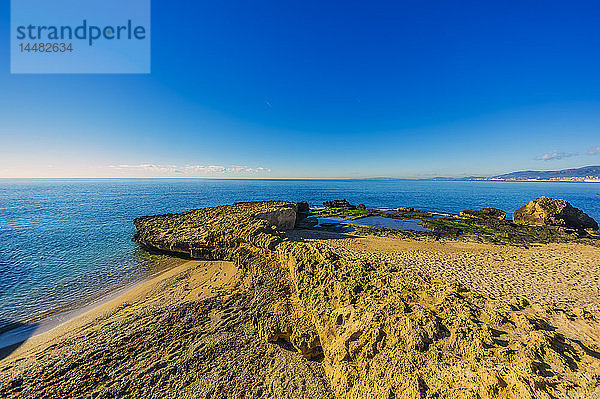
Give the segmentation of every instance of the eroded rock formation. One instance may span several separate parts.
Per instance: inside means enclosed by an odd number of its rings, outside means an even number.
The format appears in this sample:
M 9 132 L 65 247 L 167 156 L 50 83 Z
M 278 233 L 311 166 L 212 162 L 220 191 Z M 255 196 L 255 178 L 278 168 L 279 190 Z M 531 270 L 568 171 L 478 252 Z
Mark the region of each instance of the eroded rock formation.
M 219 259 L 223 257 L 222 253 L 229 249 L 239 247 L 239 243 L 246 243 L 259 248 L 272 249 L 285 238 L 281 231 L 294 228 L 296 219 L 297 205 L 293 203 L 277 201 L 254 203 L 238 203 L 231 206 L 223 206 L 193 210 L 178 214 L 170 214 L 136 218 L 134 222 L 137 230 L 133 240 L 146 248 L 183 255 L 196 259 Z
M 589 229 L 598 230 L 598 223 L 592 218 L 579 209 L 575 208 L 566 201 L 547 197 L 541 197 L 537 199 L 529 202 L 525 205 L 514 212 L 513 217 L 513 221 L 518 224 L 536 226 L 559 226 L 580 229 Z
M 550 306 L 520 302 L 509 305 L 443 282 L 433 281 L 382 262 L 348 258 L 332 252 L 322 244 L 291 241 L 277 227 L 273 228 L 263 215 L 270 215 L 269 221 L 282 221 L 278 213 L 285 214 L 296 207 L 294 203 L 270 202 L 239 204 L 169 215 L 136 219 L 137 232 L 134 240 L 148 248 L 183 253 L 193 258 L 234 260 L 248 274 L 251 299 L 250 312 L 261 336 L 270 341 L 285 340 L 304 356 L 313 358 L 322 356 L 324 368 L 337 398 L 519 398 L 585 397 L 600 388 L 600 349 L 558 331 L 551 323 L 557 317 L 576 318 Z M 586 313 L 586 322 L 598 327 L 598 315 Z

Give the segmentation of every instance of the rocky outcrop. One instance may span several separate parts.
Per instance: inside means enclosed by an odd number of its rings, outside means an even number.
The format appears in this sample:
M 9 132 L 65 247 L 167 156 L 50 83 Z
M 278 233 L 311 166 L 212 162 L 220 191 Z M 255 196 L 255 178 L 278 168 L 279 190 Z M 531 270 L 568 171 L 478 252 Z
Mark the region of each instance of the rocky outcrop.
M 529 202 L 525 205 L 514 212 L 513 217 L 513 221 L 518 224 L 533 226 L 558 226 L 579 229 L 589 229 L 598 230 L 598 225 L 596 221 L 582 211 L 574 207 L 565 200 L 560 200 L 547 197 L 541 197 L 537 199 Z
M 337 398 L 487 398 L 524 399 L 562 397 L 584 397 L 600 387 L 600 363 L 599 348 L 589 348 L 580 341 L 560 333 L 551 324 L 551 316 L 559 310 L 547 306 L 522 304 L 512 305 L 469 292 L 455 285 L 429 280 L 420 275 L 377 260 L 358 259 L 333 252 L 321 243 L 292 241 L 255 216 L 296 205 L 291 203 L 257 203 L 214 208 L 181 214 L 137 219 L 136 241 L 155 248 L 205 248 L 192 254 L 201 257 L 227 256 L 237 262 L 247 275 L 251 298 L 249 310 L 261 336 L 272 341 L 285 340 L 305 357 L 322 356 L 324 368 Z
M 293 228 L 296 218 L 297 204 L 279 201 L 244 203 L 194 210 L 182 213 L 144 217 L 133 220 L 137 230 L 132 240 L 147 249 L 181 255 L 194 259 L 209 260 L 226 260 L 233 261 L 246 273 L 252 296 L 251 313 L 260 336 L 269 342 L 287 341 L 305 356 L 310 358 L 321 355 L 320 343 L 308 314 L 301 309 L 299 303 L 291 293 L 288 271 L 280 267 L 274 267 L 271 251 L 286 238 L 282 231 Z
M 266 202 L 239 203 L 229 206 L 222 206 L 193 210 L 179 214 L 170 214 L 137 218 L 133 221 L 137 231 L 133 237 L 133 241 L 148 249 L 184 255 L 193 259 L 223 259 L 223 253 L 244 243 L 263 249 L 274 249 L 276 244 L 282 241 L 284 237 L 282 231 L 292 229 L 296 222 L 297 205 L 291 202 L 273 201 Z
M 561 397 L 571 391 L 589 392 L 599 385 L 588 378 L 597 373 L 600 362 L 591 349 L 558 333 L 546 320 L 553 311 L 549 308 L 525 305 L 513 306 L 468 292 L 458 286 L 428 280 L 417 274 L 405 272 L 387 264 L 339 257 L 321 246 L 283 242 L 277 249 L 284 264 L 290 268 L 293 283 L 304 307 L 311 310 L 324 353 L 324 366 L 337 398 L 524 398 Z
M 355 206 L 351 204 L 345 199 L 340 199 L 342 200 L 335 200 L 327 201 L 323 202 L 323 206 L 326 208 L 333 208 L 352 209 L 356 209 L 356 206 Z
M 505 220 L 506 216 L 506 212 L 499 209 L 486 207 L 479 210 L 464 210 L 459 213 L 459 218 L 468 219 L 501 220 Z
M 360 204 L 356 205 L 350 204 L 346 199 L 343 199 L 339 200 L 335 200 L 327 201 L 323 202 L 323 206 L 326 208 L 335 208 L 349 210 L 357 210 L 366 211 L 367 209 L 365 204 Z

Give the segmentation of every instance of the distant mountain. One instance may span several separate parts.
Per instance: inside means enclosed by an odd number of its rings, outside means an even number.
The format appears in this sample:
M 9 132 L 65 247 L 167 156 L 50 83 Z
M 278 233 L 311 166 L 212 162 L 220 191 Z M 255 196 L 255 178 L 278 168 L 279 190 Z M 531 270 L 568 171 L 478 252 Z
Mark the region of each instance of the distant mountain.
M 567 181 L 576 180 L 600 180 L 600 166 L 588 166 L 579 168 L 559 170 L 555 171 L 519 171 L 495 176 L 491 179 L 500 180 L 569 180 Z
M 579 168 L 559 170 L 555 171 L 520 171 L 488 177 L 468 176 L 470 177 L 459 178 L 437 177 L 429 180 L 456 181 L 471 181 L 475 180 L 498 181 L 568 181 L 591 182 L 600 182 L 600 166 L 589 166 Z

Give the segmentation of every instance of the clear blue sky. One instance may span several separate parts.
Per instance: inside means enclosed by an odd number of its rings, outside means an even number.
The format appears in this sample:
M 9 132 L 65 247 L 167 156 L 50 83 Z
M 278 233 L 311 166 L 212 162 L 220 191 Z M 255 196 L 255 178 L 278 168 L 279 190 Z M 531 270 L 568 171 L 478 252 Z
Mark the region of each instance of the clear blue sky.
M 486 175 L 525 169 L 555 169 L 600 164 L 600 49 L 600 5 L 598 1 L 407 2 L 240 1 L 180 2 L 152 1 L 152 73 L 148 75 L 10 75 L 9 4 L 3 1 L 0 14 L 2 63 L 0 67 L 0 177 L 51 176 L 364 177 L 382 176 L 409 177 Z

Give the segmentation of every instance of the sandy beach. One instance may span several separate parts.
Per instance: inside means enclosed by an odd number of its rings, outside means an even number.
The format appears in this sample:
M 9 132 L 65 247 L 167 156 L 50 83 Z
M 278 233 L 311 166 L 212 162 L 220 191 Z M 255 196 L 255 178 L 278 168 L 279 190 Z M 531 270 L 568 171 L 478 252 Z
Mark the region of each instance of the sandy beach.
M 92 394 L 98 397 L 135 397 L 142 393 L 157 397 L 168 397 L 177 391 L 179 397 L 202 397 L 215 388 L 231 397 L 332 397 L 320 363 L 305 360 L 284 347 L 258 339 L 249 320 L 244 315 L 244 284 L 240 271 L 230 262 L 188 261 L 49 331 L 31 338 L 0 362 L 0 392 L 6 397 L 86 397 Z M 553 301 L 568 308 L 599 305 L 600 248 L 561 244 L 553 244 L 525 249 L 476 243 L 444 242 L 427 242 L 374 236 L 360 237 L 323 232 L 299 231 L 291 235 L 292 239 L 322 242 L 339 253 L 358 258 L 375 258 L 405 266 L 433 277 L 457 282 L 474 291 L 509 301 L 519 298 L 535 301 Z M 579 335 L 589 344 L 600 344 L 600 331 L 582 330 Z M 253 393 L 242 394 L 250 386 Z M 207 362 L 220 366 L 208 367 Z M 189 378 L 180 376 L 183 371 Z
M 268 344 L 258 338 L 250 319 L 244 312 L 247 305 L 240 273 L 231 262 L 189 261 L 131 289 L 122 295 L 91 310 L 49 331 L 31 338 L 0 362 L 0 396 L 13 398 L 84 397 L 125 397 L 138 398 L 145 394 L 154 397 L 209 397 L 208 392 L 221 392 L 224 397 L 243 397 L 263 392 L 273 397 L 331 397 L 318 363 L 310 362 L 275 344 Z

